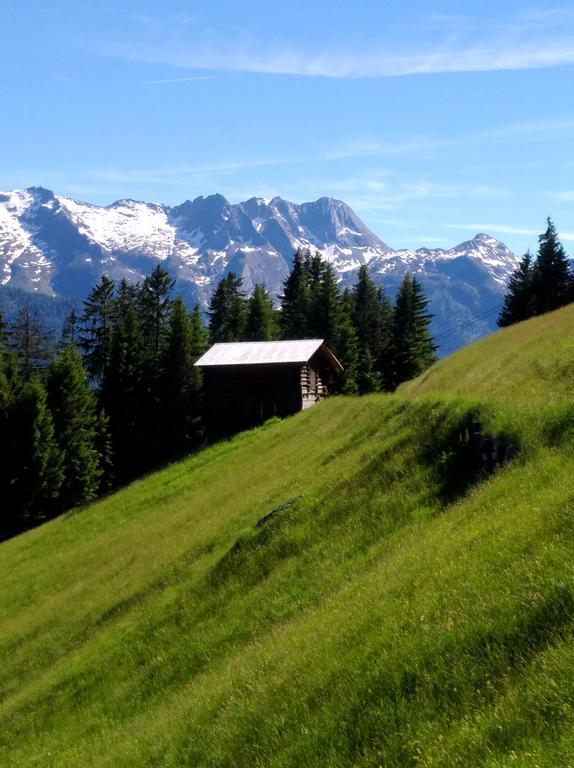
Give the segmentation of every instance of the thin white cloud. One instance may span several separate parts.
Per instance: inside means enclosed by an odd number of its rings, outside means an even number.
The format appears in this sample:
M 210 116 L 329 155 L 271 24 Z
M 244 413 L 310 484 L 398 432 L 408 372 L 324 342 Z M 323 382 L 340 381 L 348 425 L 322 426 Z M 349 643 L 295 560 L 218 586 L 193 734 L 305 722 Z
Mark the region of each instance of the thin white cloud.
M 561 39 L 541 40 L 511 45 L 487 43 L 463 49 L 435 50 L 401 53 L 327 51 L 312 55 L 285 47 L 279 47 L 263 52 L 226 46 L 217 46 L 217 50 L 171 50 L 167 47 L 121 45 L 108 48 L 110 54 L 134 61 L 170 65 L 180 68 L 219 71 L 239 71 L 266 74 L 335 78 L 381 78 L 413 75 L 538 69 L 574 64 L 574 36 Z
M 501 199 L 508 196 L 508 190 L 493 185 L 481 184 L 439 183 L 423 179 L 407 179 L 387 178 L 387 172 L 341 179 L 334 178 L 322 180 L 308 178 L 301 182 L 302 187 L 308 189 L 328 189 L 330 194 L 343 194 L 350 200 L 361 201 L 361 207 L 367 207 L 371 210 L 393 208 L 401 204 L 421 199 L 457 199 L 462 197 L 478 199 Z
M 574 11 L 563 8 L 527 8 L 519 12 L 507 11 L 502 5 L 499 12 L 491 15 L 488 21 L 466 9 L 464 15 L 427 12 L 411 16 L 406 24 L 389 23 L 379 30 L 355 35 L 351 24 L 344 38 L 324 35 L 323 42 L 304 49 L 292 41 L 297 40 L 296 29 L 287 27 L 267 36 L 255 32 L 256 27 L 223 21 L 216 27 L 194 13 L 134 14 L 122 28 L 121 37 L 112 35 L 103 40 L 82 43 L 98 53 L 150 64 L 162 64 L 189 70 L 212 71 L 232 71 L 310 77 L 345 78 L 379 78 L 431 74 L 535 69 L 570 65 L 574 63 Z
M 204 165 L 181 165 L 153 168 L 124 168 L 112 167 L 97 169 L 87 169 L 81 173 L 87 179 L 116 184 L 127 183 L 166 184 L 187 184 L 190 179 L 203 179 L 208 176 L 232 174 L 238 171 L 305 161 L 293 159 L 282 159 L 265 158 L 256 160 L 233 161 Z
M 498 127 L 485 131 L 442 139 L 429 136 L 420 136 L 399 142 L 379 141 L 375 139 L 354 139 L 327 152 L 324 158 L 333 160 L 360 157 L 390 156 L 408 154 L 424 154 L 443 150 L 477 146 L 487 143 L 522 142 L 531 142 L 551 140 L 555 141 L 562 138 L 574 138 L 574 119 L 553 119 L 548 120 L 528 121 Z

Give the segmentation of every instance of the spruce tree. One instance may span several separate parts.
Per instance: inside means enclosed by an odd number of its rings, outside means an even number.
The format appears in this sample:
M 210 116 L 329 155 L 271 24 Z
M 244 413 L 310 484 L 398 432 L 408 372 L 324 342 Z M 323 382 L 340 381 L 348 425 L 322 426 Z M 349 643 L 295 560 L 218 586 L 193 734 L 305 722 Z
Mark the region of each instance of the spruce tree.
M 383 286 L 379 285 L 377 291 L 379 303 L 379 346 L 375 355 L 375 367 L 380 375 L 382 388 L 386 391 L 390 391 L 392 387 L 392 371 L 393 365 L 392 356 L 393 342 L 392 335 L 394 311 L 393 305 L 386 292 Z
M 51 364 L 48 370 L 47 381 L 48 403 L 54 422 L 54 435 L 63 457 L 63 479 L 57 506 L 62 510 L 93 500 L 96 496 L 99 489 L 102 472 L 98 447 L 99 416 L 95 395 L 88 383 L 81 356 L 73 344 L 69 344 Z
M 141 283 L 129 283 L 124 276 L 118 285 L 114 295 L 112 325 L 115 325 L 116 320 L 126 315 L 128 311 L 135 310 L 142 325 L 142 321 L 140 309 L 140 303 Z
M 252 294 L 249 298 L 247 304 L 247 315 L 245 333 L 245 337 L 247 341 L 264 341 L 277 339 L 278 331 L 276 313 L 270 296 L 263 283 L 257 283 Z
M 208 332 L 205 326 L 201 309 L 198 303 L 196 304 L 190 315 L 191 341 L 191 357 L 194 364 L 199 357 L 203 355 L 207 348 L 208 342 Z M 193 371 L 201 373 L 200 368 L 194 368 Z
M 336 347 L 337 342 L 340 338 L 340 331 L 339 327 L 342 322 L 346 324 L 347 320 L 342 317 L 343 310 L 340 291 L 335 273 L 332 266 L 327 262 L 322 261 L 318 280 L 313 281 L 313 287 L 310 299 L 310 336 L 324 339 L 328 346 Z
M 361 394 L 380 391 L 381 387 L 381 376 L 379 372 L 376 368 L 375 358 L 367 344 L 360 349 L 359 360 L 359 370 L 357 378 L 358 392 Z
M 150 393 L 147 386 L 147 351 L 135 307 L 126 302 L 117 320 L 113 331 L 108 359 L 104 372 L 101 390 L 101 400 L 103 408 L 108 418 L 112 452 L 114 457 L 114 470 L 115 480 L 120 483 L 127 481 L 151 466 L 156 459 L 156 435 L 150 436 Z
M 309 267 L 302 252 L 298 248 L 294 256 L 292 270 L 283 282 L 283 293 L 280 297 L 281 307 L 281 334 L 283 339 L 298 339 L 309 338 L 310 333 L 309 324 L 310 296 L 310 284 Z
M 175 282 L 161 265 L 157 265 L 149 276 L 144 279 L 141 285 L 138 296 L 140 317 L 144 338 L 152 356 L 157 357 L 160 351 L 162 339 L 167 329 L 172 304 L 171 295 Z
M 341 310 L 336 335 L 333 342 L 333 350 L 340 362 L 344 370 L 335 377 L 334 384 L 334 391 L 343 394 L 354 394 L 358 393 L 359 369 L 359 345 L 356 330 L 352 320 L 353 300 L 349 292 L 345 291 L 341 299 Z
M 499 326 L 504 327 L 527 319 L 535 314 L 535 302 L 533 282 L 533 275 L 534 271 L 530 251 L 526 251 L 519 264 L 510 277 L 503 305 L 497 321 Z
M 0 309 L 0 353 L 7 351 L 7 345 L 10 335 L 8 326 L 4 318 L 4 313 Z
M 389 360 L 391 345 L 392 305 L 382 286 L 376 286 L 369 275 L 366 265 L 362 265 L 358 270 L 357 281 L 353 293 L 353 321 L 356 328 L 360 348 L 362 377 L 359 388 L 363 392 L 369 391 L 370 385 L 375 390 L 383 386 L 386 390 L 389 376 Z
M 111 341 L 116 309 L 114 281 L 106 275 L 102 275 L 100 281 L 92 290 L 84 302 L 84 309 L 80 319 L 79 346 L 82 351 L 86 368 L 92 380 L 100 384 L 110 355 Z
M 15 511 L 9 505 L 9 499 L 8 495 L 11 479 L 8 475 L 12 460 L 11 411 L 16 385 L 15 366 L 10 366 L 13 357 L 6 352 L 1 340 L 3 335 L 0 330 L 0 464 L 0 498 L 2 502 L 0 506 L 0 540 L 16 531 L 18 527 Z
M 115 478 L 112 442 L 110 431 L 110 421 L 108 416 L 98 403 L 95 443 L 95 447 L 98 454 L 101 473 L 98 491 L 98 495 L 108 492 L 114 485 Z
M 47 405 L 45 387 L 35 375 L 20 386 L 12 398 L 3 439 L 9 442 L 10 448 L 5 457 L 6 465 L 2 468 L 1 495 L 3 508 L 7 510 L 9 518 L 5 523 L 4 535 L 9 535 L 46 517 L 53 513 L 63 479 L 62 456 L 55 439 L 53 421 Z
M 19 312 L 16 320 L 11 326 L 8 344 L 9 350 L 13 352 L 17 360 L 19 372 L 24 380 L 29 380 L 33 374 L 43 372 L 52 353 L 52 334 L 46 330 L 37 315 L 27 307 L 23 307 Z
M 434 362 L 436 349 L 429 328 L 432 317 L 426 310 L 429 302 L 424 296 L 420 283 L 413 277 L 407 273 L 403 279 L 398 293 L 393 316 L 393 387 L 397 386 L 404 381 L 414 378 Z
M 70 344 L 76 345 L 78 342 L 78 335 L 80 318 L 75 310 L 73 308 L 64 321 L 60 343 L 60 348 L 64 349 Z
M 200 369 L 194 368 L 194 362 L 204 352 L 206 345 L 206 332 L 202 321 L 200 309 L 196 306 L 190 318 L 182 298 L 178 297 L 173 303 L 161 364 L 162 372 L 160 389 L 162 396 L 162 449 L 164 458 L 169 458 L 195 448 L 201 443 L 203 435 L 201 416 L 201 408 L 202 382 Z
M 536 314 L 540 314 L 554 310 L 568 303 L 571 299 L 571 293 L 572 277 L 566 253 L 558 238 L 557 232 L 552 220 L 548 217 L 546 231 L 540 235 L 538 252 L 532 278 Z
M 425 295 L 421 283 L 413 275 L 412 280 L 412 285 L 416 334 L 416 350 L 419 372 L 420 372 L 431 366 L 436 360 L 436 353 L 437 349 L 430 331 L 430 325 L 434 316 L 427 311 L 430 302 Z
M 0 436 L 6 435 L 6 429 L 8 414 L 13 395 L 21 383 L 18 374 L 18 368 L 16 355 L 8 350 L 9 331 L 3 322 L 2 314 L 0 311 Z M 3 451 L 10 451 L 9 441 L 3 438 L 0 442 L 0 468 L 6 464 L 2 459 Z
M 246 313 L 246 306 L 245 295 L 241 288 L 243 280 L 233 272 L 230 272 L 220 280 L 212 296 L 208 310 L 210 338 L 212 343 L 225 342 L 234 342 L 243 340 L 245 335 Z
M 324 332 L 322 326 L 322 316 L 324 299 L 323 292 L 326 265 L 319 251 L 316 251 L 312 257 L 310 251 L 306 250 L 303 255 L 304 263 L 304 267 L 307 277 L 308 292 L 307 321 L 307 337 L 324 338 Z
M 190 337 L 191 359 L 194 364 L 204 353 L 208 346 L 208 332 L 205 326 L 202 313 L 199 304 L 196 304 L 190 316 Z M 191 370 L 190 383 L 190 390 L 192 410 L 192 418 L 194 426 L 194 432 L 200 439 L 203 435 L 203 426 L 202 422 L 203 414 L 203 374 L 202 370 L 194 365 Z

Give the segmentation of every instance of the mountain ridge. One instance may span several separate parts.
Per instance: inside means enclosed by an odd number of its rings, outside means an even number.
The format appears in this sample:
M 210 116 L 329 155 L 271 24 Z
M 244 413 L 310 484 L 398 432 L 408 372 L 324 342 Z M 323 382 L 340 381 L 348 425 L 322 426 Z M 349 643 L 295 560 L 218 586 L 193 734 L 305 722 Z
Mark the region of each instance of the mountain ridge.
M 505 285 L 518 260 L 504 244 L 484 232 L 452 248 L 393 249 L 369 229 L 345 202 L 326 196 L 300 205 L 277 196 L 269 200 L 257 196 L 240 203 L 231 203 L 221 194 L 201 196 L 174 206 L 123 198 L 103 207 L 59 195 L 40 186 L 0 193 L 0 284 L 36 293 L 83 298 L 104 271 L 115 279 L 140 280 L 159 262 L 178 280 L 178 288 L 190 304 L 198 301 L 205 307 L 216 284 L 223 275 L 232 270 L 241 276 L 248 292 L 255 282 L 264 282 L 273 295 L 278 296 L 296 248 L 319 250 L 332 265 L 343 286 L 351 286 L 358 268 L 365 263 L 375 281 L 384 284 L 392 296 L 407 270 L 419 277 L 432 303 L 435 333 L 444 333 L 448 328 L 500 306 Z M 456 337 L 455 347 L 494 328 L 494 316 L 473 327 L 471 335 Z

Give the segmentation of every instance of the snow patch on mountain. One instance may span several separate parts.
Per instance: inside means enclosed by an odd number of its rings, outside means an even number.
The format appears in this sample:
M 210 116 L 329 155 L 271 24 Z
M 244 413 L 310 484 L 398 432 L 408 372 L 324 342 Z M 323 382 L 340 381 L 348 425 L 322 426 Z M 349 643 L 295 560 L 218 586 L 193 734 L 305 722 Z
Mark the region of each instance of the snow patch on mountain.
M 483 232 L 451 249 L 394 250 L 369 230 L 345 202 L 325 197 L 313 202 L 296 204 L 278 197 L 269 200 L 257 197 L 232 205 L 221 195 L 202 196 L 174 207 L 132 200 L 121 200 L 104 207 L 82 202 L 36 187 L 0 194 L 0 284 L 37 292 L 84 297 L 104 271 L 117 280 L 139 281 L 160 261 L 178 281 L 178 287 L 190 303 L 197 301 L 206 306 L 214 286 L 225 273 L 232 270 L 243 278 L 245 290 L 262 281 L 275 296 L 279 294 L 297 248 L 320 251 L 346 287 L 352 285 L 359 266 L 368 265 L 370 273 L 393 293 L 407 270 L 419 276 L 431 298 L 436 328 L 443 329 L 456 318 L 470 319 L 501 300 L 505 284 L 519 261 L 504 244 Z M 493 318 L 477 330 L 479 334 L 493 328 Z
M 176 229 L 168 223 L 168 215 L 165 207 L 129 200 L 119 201 L 105 208 L 77 202 L 69 198 L 57 197 L 57 201 L 68 214 L 80 233 L 85 235 L 111 253 L 116 252 L 137 253 L 164 261 L 173 252 Z

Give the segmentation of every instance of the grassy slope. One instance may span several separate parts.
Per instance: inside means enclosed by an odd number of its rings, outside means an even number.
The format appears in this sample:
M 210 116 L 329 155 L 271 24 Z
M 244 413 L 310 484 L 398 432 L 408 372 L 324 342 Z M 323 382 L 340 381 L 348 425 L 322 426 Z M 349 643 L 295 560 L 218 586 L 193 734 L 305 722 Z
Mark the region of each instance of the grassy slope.
M 417 379 L 404 385 L 400 390 L 405 394 L 413 395 L 426 394 L 470 394 L 484 396 L 508 403 L 517 400 L 521 404 L 541 405 L 551 402 L 561 402 L 566 398 L 571 398 L 574 379 L 574 303 L 563 309 L 503 330 L 465 348 L 458 353 L 442 360 Z
M 290 419 L 241 435 L 150 477 L 101 502 L 0 546 L 0 766 L 386 766 L 568 766 L 574 759 L 574 512 L 571 389 L 574 377 L 574 310 L 570 308 L 497 335 L 463 351 L 391 397 L 337 398 Z M 520 459 L 487 480 L 468 476 L 457 445 L 460 428 L 477 415 L 494 431 L 508 433 L 522 452 Z M 276 506 L 301 495 L 295 504 L 258 529 L 254 523 Z

